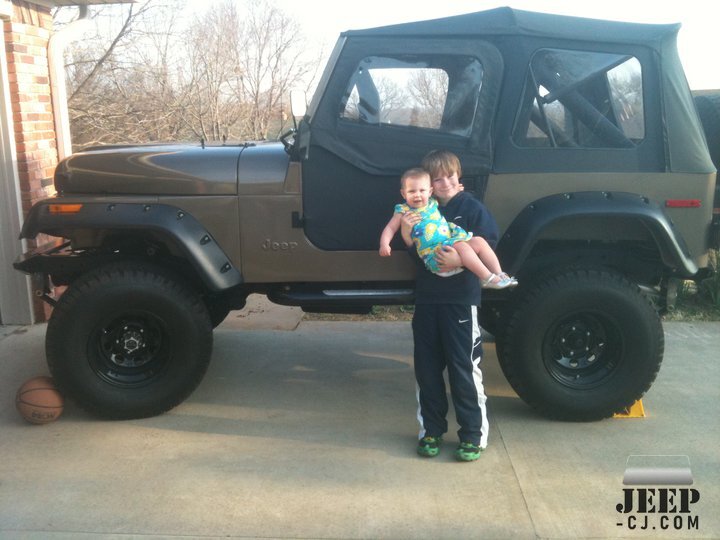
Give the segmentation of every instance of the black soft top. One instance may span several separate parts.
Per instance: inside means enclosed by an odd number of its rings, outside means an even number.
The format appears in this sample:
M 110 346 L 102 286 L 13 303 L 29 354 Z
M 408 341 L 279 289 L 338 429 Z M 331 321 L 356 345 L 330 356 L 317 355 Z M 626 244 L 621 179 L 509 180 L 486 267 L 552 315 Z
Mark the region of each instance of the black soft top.
M 533 12 L 513 9 L 508 7 L 501 7 L 495 9 L 443 18 L 365 29 L 345 31 L 341 37 L 362 37 L 398 36 L 409 37 L 450 36 L 455 37 L 485 35 L 515 35 L 612 42 L 649 44 L 654 41 L 659 43 L 666 38 L 676 36 L 681 24 L 647 24 L 601 20 Z
M 661 160 L 651 168 L 676 172 L 707 173 L 715 170 L 708 153 L 702 128 L 677 50 L 677 35 L 681 24 L 647 24 L 584 18 L 501 8 L 436 19 L 365 29 L 344 31 L 341 35 L 309 111 L 308 118 L 313 129 L 315 143 L 320 145 L 364 170 L 379 174 L 393 174 L 407 165 L 396 145 L 383 145 L 382 141 L 366 140 L 347 145 L 337 137 L 337 113 L 333 108 L 319 106 L 326 85 L 347 84 L 330 77 L 331 73 L 347 72 L 354 70 L 357 54 L 377 54 L 396 47 L 397 40 L 402 40 L 409 52 L 425 47 L 434 38 L 438 41 L 437 52 L 453 52 L 463 46 L 462 41 L 485 44 L 488 53 L 484 59 L 486 72 L 492 72 L 495 78 L 489 77 L 481 98 L 492 102 L 501 93 L 513 89 L 502 86 L 503 73 L 513 66 L 514 78 L 526 66 L 530 56 L 540 48 L 578 48 L 590 43 L 593 51 L 604 44 L 615 50 L 622 50 L 623 46 L 646 49 L 655 60 L 652 72 L 662 114 L 660 122 Z M 473 134 L 468 151 L 461 159 L 471 168 L 493 169 L 493 148 L 486 128 L 483 135 Z M 505 106 L 513 108 L 517 105 L 506 99 Z M 416 143 L 409 137 L 404 143 L 411 145 Z M 328 88 L 333 92 L 345 91 L 340 88 Z M 499 171 L 503 166 L 495 161 Z M 644 170 L 640 164 L 635 170 Z

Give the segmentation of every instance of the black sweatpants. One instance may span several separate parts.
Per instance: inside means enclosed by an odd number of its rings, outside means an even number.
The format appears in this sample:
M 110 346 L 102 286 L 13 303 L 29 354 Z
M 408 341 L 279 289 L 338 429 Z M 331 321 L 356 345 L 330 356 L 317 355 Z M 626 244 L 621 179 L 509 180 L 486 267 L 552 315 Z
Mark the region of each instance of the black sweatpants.
M 416 304 L 412 324 L 414 340 L 414 362 L 417 387 L 418 417 L 421 427 L 419 437 L 443 435 L 447 430 L 448 401 L 443 373 L 447 368 L 449 386 L 459 426 L 458 435 L 461 442 L 471 442 L 483 448 L 487 447 L 488 431 L 486 400 L 480 366 L 482 355 L 482 345 L 476 307 L 451 304 Z

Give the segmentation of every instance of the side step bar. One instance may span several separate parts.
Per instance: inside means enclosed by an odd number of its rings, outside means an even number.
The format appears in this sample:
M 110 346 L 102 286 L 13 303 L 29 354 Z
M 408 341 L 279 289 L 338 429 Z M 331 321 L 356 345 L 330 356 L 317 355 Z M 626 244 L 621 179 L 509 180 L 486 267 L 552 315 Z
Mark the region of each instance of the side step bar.
M 305 284 L 289 285 L 269 290 L 266 295 L 273 302 L 281 305 L 300 306 L 304 311 L 312 313 L 341 313 L 364 314 L 369 313 L 373 305 L 408 305 L 414 303 L 414 288 L 405 285 L 378 289 L 377 284 L 373 284 L 373 288 L 366 288 L 361 284 L 340 286 L 336 288 L 328 288 L 326 283 L 322 284 Z

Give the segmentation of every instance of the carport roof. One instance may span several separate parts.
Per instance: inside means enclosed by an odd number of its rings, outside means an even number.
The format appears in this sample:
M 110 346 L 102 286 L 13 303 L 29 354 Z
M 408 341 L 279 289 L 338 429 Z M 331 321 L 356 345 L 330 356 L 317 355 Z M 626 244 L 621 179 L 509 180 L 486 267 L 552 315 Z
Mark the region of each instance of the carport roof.
M 135 3 L 135 0 L 30 0 L 31 2 L 51 8 L 55 7 L 76 6 L 103 5 L 109 4 L 130 3 Z

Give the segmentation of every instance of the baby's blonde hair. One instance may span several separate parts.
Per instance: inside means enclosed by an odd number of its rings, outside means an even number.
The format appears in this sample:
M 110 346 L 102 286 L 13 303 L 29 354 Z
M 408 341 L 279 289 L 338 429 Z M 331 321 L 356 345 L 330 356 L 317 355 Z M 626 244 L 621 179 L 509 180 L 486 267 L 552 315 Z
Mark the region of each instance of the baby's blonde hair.
M 401 190 L 405 189 L 405 184 L 406 180 L 410 178 L 414 178 L 427 177 L 430 184 L 432 179 L 431 180 L 429 173 L 426 169 L 420 167 L 416 167 L 406 170 L 402 175 L 400 181 L 400 186 Z
M 459 179 L 463 176 L 459 158 L 453 153 L 446 150 L 433 150 L 424 157 L 421 163 L 422 168 L 426 170 L 430 174 L 431 180 L 444 175 L 449 176 L 456 172 Z

